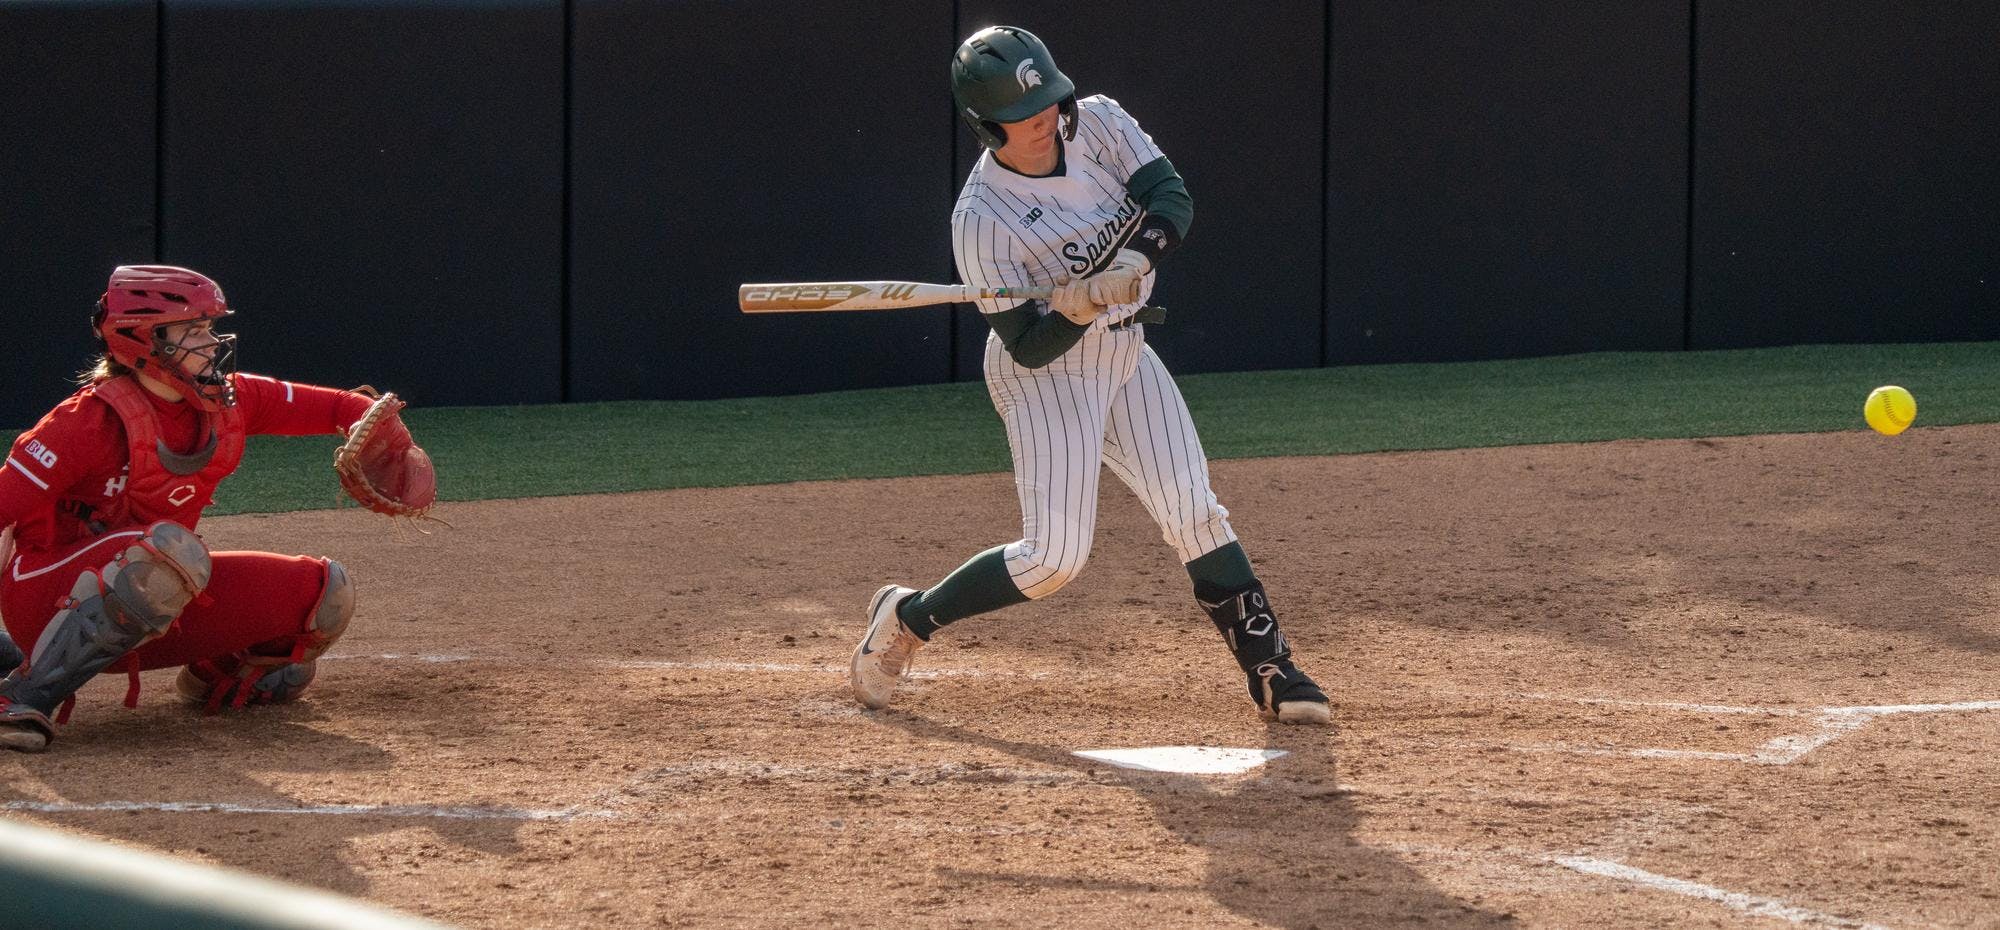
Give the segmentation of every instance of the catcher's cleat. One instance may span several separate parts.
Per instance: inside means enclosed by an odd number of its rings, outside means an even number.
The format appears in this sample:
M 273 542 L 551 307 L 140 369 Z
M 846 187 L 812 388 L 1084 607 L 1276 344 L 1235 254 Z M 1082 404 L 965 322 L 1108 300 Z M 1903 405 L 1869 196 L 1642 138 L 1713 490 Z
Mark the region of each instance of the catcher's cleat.
M 25 752 L 43 752 L 54 737 L 54 724 L 40 711 L 20 705 L 12 705 L 0 710 L 0 745 L 10 750 Z
M 187 702 L 213 714 L 224 706 L 241 707 L 250 704 L 280 704 L 295 701 L 316 677 L 316 662 L 310 659 L 297 663 L 278 660 L 279 665 L 247 663 L 237 656 L 232 655 L 190 664 L 182 669 L 175 681 L 176 692 Z
M 1328 698 L 1312 679 L 1286 659 L 1266 663 L 1249 674 L 1248 689 L 1262 716 L 1289 724 L 1324 725 L 1332 722 Z
M 915 589 L 888 584 L 876 592 L 870 606 L 870 624 L 852 659 L 850 676 L 853 693 L 861 704 L 871 709 L 880 709 L 887 706 L 901 678 L 905 676 L 914 654 L 925 642 L 906 628 L 897 615 L 897 606 L 908 597 L 917 593 Z

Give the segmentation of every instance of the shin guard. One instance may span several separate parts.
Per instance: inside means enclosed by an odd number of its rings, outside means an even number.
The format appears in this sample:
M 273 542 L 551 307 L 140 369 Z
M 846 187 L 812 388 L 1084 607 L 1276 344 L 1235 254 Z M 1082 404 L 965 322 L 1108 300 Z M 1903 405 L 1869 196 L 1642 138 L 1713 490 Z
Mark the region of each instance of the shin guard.
M 0 721 L 26 722 L 54 737 L 47 717 L 87 681 L 147 641 L 165 633 L 188 604 L 207 587 L 212 567 L 207 548 L 193 532 L 170 521 L 151 525 L 104 566 L 83 571 L 34 646 L 25 664 L 0 681 Z

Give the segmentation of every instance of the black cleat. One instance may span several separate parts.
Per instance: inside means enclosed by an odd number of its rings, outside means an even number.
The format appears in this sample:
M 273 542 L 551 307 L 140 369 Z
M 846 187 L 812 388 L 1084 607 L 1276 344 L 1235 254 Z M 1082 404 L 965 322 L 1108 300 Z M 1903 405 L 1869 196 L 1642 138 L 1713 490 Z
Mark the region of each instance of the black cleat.
M 1332 722 L 1328 698 L 1312 679 L 1292 664 L 1288 658 L 1265 663 L 1248 675 L 1248 690 L 1264 716 L 1289 724 L 1325 725 Z

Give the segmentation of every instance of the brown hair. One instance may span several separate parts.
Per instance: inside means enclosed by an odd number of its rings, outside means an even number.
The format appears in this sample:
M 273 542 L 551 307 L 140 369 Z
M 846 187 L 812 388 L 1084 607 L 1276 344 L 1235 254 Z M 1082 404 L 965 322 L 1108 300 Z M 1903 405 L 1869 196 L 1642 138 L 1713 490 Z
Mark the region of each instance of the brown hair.
M 117 377 L 134 373 L 132 369 L 115 360 L 108 353 L 99 355 L 90 368 L 78 374 L 76 381 L 83 385 L 99 384 Z

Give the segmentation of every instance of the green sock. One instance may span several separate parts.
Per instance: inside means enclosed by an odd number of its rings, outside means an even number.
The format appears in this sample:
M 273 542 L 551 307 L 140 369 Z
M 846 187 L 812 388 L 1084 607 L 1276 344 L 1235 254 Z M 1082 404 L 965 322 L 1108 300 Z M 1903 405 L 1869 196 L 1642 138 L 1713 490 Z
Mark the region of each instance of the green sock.
M 898 608 L 898 614 L 907 628 L 926 642 L 939 627 L 961 619 L 1030 600 L 1015 584 L 1005 563 L 1003 546 L 990 549 L 973 557 L 937 584 L 904 601 Z
M 1196 597 L 1212 601 L 1247 588 L 1257 580 L 1247 556 L 1238 542 L 1233 541 L 1185 564 L 1186 569 L 1194 586 Z

